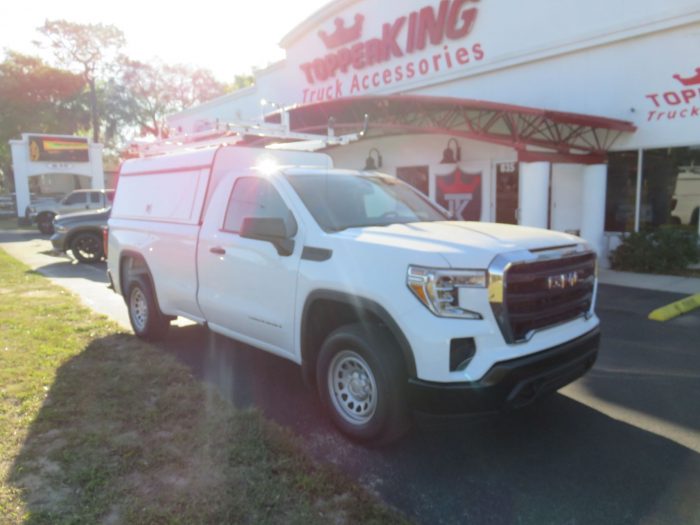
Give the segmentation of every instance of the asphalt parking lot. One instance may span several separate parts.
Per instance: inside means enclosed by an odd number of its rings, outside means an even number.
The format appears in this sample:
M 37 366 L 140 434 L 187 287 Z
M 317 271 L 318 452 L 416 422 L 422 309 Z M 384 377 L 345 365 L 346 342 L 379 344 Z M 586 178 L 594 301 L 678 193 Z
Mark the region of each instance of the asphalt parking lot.
M 387 448 L 367 449 L 353 444 L 338 434 L 324 418 L 314 395 L 304 387 L 295 365 L 215 335 L 196 325 L 174 327 L 161 348 L 189 366 L 195 375 L 214 385 L 223 396 L 239 407 L 258 407 L 269 417 L 300 435 L 310 454 L 319 461 L 332 463 L 418 523 L 523 524 L 700 524 L 700 310 L 663 324 L 645 319 L 651 310 L 681 297 L 675 294 L 604 285 L 600 287 L 598 310 L 604 334 L 600 356 L 591 373 L 541 404 L 512 413 L 492 416 L 441 418 L 418 415 L 415 429 L 403 440 Z M 0 245 L 38 270 L 79 291 L 85 289 L 88 302 L 108 313 L 125 309 L 119 298 L 105 288 L 104 265 L 84 266 L 49 254 L 47 241 L 30 234 L 0 233 Z

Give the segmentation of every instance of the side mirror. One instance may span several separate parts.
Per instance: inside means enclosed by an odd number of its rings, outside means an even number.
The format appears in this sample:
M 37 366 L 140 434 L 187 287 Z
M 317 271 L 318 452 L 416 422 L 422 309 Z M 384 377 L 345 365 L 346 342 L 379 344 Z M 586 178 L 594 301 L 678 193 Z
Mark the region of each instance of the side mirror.
M 253 218 L 249 217 L 243 219 L 240 235 L 242 238 L 246 238 L 265 241 L 272 243 L 280 256 L 288 256 L 292 254 L 294 249 L 294 241 L 288 236 L 286 226 L 284 220 L 280 218 Z

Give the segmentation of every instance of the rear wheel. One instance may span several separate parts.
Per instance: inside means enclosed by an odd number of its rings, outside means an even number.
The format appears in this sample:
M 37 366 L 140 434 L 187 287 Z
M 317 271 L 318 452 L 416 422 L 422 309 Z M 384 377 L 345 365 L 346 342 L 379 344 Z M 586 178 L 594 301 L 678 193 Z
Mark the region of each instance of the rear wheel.
M 72 239 L 70 245 L 73 256 L 79 261 L 83 263 L 92 263 L 99 262 L 104 257 L 101 237 L 95 233 L 84 232 L 77 235 Z
M 52 234 L 54 231 L 53 225 L 53 221 L 55 214 L 51 212 L 43 212 L 38 215 L 37 220 L 37 226 L 40 232 L 44 234 Z
M 127 288 L 126 300 L 131 324 L 135 334 L 142 339 L 154 341 L 163 339 L 167 333 L 170 323 L 170 319 L 162 314 L 159 310 L 151 284 L 147 277 L 143 275 L 138 275 L 131 279 Z
M 380 327 L 356 324 L 342 327 L 331 333 L 323 344 L 317 362 L 317 384 L 322 404 L 333 422 L 343 433 L 355 440 L 376 444 L 389 442 L 401 436 L 409 427 L 409 414 L 406 396 L 406 373 L 398 348 L 386 330 Z

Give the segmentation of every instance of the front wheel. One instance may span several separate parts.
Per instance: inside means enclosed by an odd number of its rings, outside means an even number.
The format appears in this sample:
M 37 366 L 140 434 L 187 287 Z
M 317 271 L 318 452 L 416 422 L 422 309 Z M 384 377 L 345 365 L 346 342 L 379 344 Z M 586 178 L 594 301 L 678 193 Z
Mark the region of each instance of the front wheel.
M 356 324 L 342 327 L 331 333 L 323 344 L 317 362 L 317 383 L 321 402 L 334 424 L 345 434 L 354 440 L 376 444 L 389 442 L 399 438 L 409 427 L 409 416 L 406 395 L 406 373 L 401 356 L 396 344 L 386 330 L 378 326 Z
M 169 330 L 170 319 L 161 313 L 157 304 L 153 290 L 148 279 L 143 275 L 139 275 L 132 278 L 128 285 L 126 299 L 130 322 L 135 334 L 140 338 L 152 341 L 163 339 Z
M 72 238 L 70 245 L 73 256 L 79 261 L 83 263 L 96 263 L 103 259 L 103 250 L 101 237 L 94 233 L 81 233 Z

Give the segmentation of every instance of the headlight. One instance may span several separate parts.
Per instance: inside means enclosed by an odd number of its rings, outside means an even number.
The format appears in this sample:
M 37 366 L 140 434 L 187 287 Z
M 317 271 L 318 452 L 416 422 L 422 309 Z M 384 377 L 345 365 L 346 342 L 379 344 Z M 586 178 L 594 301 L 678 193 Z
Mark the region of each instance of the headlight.
M 29 206 L 27 209 L 28 213 L 34 213 L 36 212 L 36 208 L 32 206 Z
M 68 229 L 67 227 L 60 224 L 58 224 L 54 223 L 54 231 L 57 233 L 64 233 L 68 231 Z
M 480 270 L 466 270 L 434 269 L 415 266 L 409 266 L 407 278 L 407 285 L 420 301 L 436 316 L 467 319 L 479 319 L 483 317 L 478 313 L 464 309 L 459 306 L 459 288 L 484 288 L 488 285 L 486 271 Z

